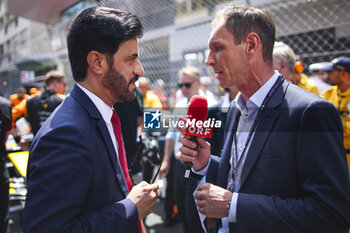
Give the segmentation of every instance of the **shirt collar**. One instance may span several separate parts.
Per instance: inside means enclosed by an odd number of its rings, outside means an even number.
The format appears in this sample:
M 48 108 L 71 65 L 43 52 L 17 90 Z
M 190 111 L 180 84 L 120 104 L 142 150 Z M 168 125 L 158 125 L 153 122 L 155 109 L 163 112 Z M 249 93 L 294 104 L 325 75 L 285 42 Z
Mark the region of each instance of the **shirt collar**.
M 107 125 L 110 124 L 111 124 L 111 118 L 113 113 L 113 109 L 104 102 L 104 101 L 94 94 L 79 84 L 77 82 L 78 87 L 86 94 L 88 95 L 88 96 L 97 108 L 98 110 L 101 114 L 103 118 Z
M 250 108 L 255 109 L 257 109 L 261 107 L 262 103 L 270 90 L 276 81 L 278 77 L 280 74 L 279 72 L 275 70 L 275 71 L 271 78 L 261 87 L 248 99 L 247 103 L 246 104 L 241 93 L 238 94 L 234 100 L 237 108 L 242 112 L 243 111 L 249 111 Z
M 225 93 L 224 98 L 223 96 L 223 101 L 221 106 L 222 110 L 220 111 L 224 112 L 228 112 L 228 109 L 230 105 L 230 93 Z

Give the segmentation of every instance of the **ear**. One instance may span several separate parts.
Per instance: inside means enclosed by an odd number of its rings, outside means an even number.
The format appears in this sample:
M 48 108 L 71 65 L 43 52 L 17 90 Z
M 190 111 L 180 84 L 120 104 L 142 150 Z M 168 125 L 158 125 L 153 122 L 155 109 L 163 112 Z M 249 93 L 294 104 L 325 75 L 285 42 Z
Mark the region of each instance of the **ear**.
M 108 64 L 107 60 L 105 56 L 99 52 L 95 51 L 90 51 L 88 55 L 87 56 L 88 69 L 90 69 L 90 70 L 98 75 L 102 75 L 107 69 L 108 71 Z
M 256 33 L 252 32 L 246 36 L 245 41 L 247 45 L 246 50 L 247 54 L 253 54 L 257 52 L 261 45 L 260 44 L 260 38 Z
M 280 64 L 280 69 L 283 70 L 287 69 L 288 67 L 287 66 L 287 62 L 283 60 L 281 62 L 280 60 L 279 66 Z

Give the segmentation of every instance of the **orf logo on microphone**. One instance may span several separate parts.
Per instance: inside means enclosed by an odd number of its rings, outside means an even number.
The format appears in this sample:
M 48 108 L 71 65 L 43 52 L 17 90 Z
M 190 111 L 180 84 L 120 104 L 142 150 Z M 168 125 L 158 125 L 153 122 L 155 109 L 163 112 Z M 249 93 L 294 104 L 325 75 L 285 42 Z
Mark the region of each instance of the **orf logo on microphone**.
M 144 123 L 143 125 L 144 129 L 160 129 L 161 127 L 161 114 L 158 109 L 157 111 L 145 111 L 144 114 Z
M 193 136 L 199 136 L 209 138 L 213 137 L 212 136 L 213 127 L 219 126 L 217 127 L 221 127 L 221 122 L 216 122 L 212 119 L 208 119 L 205 121 L 197 121 L 194 119 L 191 120 L 189 119 L 186 120 L 180 117 L 177 125 L 177 129 L 181 131 L 183 134 Z

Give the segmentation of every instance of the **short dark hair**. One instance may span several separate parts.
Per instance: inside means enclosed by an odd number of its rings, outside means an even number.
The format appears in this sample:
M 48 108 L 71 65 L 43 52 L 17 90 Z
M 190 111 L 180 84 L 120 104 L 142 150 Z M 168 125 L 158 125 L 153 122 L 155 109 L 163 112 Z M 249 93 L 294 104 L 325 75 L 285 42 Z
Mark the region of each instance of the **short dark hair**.
M 212 23 L 215 26 L 220 20 L 224 19 L 227 30 L 233 34 L 236 45 L 240 44 L 243 40 L 250 32 L 254 32 L 258 34 L 262 43 L 263 58 L 265 62 L 272 63 L 272 56 L 273 48 L 275 40 L 275 27 L 273 19 L 270 16 L 265 10 L 247 6 L 241 6 L 229 5 L 217 13 Z
M 94 50 L 106 55 L 110 62 L 112 57 L 117 51 L 121 43 L 131 39 L 141 37 L 143 32 L 141 21 L 133 14 L 116 9 L 104 7 L 91 7 L 80 13 L 71 25 L 67 37 L 67 41 L 68 53 L 72 71 L 73 77 L 76 82 L 82 81 L 85 79 L 87 72 L 88 64 L 86 59 L 89 52 Z

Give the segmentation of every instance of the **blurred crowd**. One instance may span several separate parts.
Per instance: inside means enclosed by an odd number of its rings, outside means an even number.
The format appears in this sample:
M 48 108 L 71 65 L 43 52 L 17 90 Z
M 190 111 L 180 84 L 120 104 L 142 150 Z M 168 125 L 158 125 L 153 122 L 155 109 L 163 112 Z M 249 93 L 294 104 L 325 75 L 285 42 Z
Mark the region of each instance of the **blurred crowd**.
M 184 178 L 184 165 L 179 159 L 179 139 L 181 135 L 179 131 L 167 130 L 152 131 L 143 129 L 143 117 L 145 111 L 163 111 L 172 112 L 182 108 L 186 108 L 192 96 L 197 95 L 205 96 L 208 101 L 208 118 L 219 119 L 222 123 L 222 129 L 215 129 L 212 138 L 207 140 L 212 143 L 211 154 L 219 156 L 223 145 L 223 132 L 230 103 L 234 100 L 239 91 L 235 88 L 220 88 L 214 78 L 204 75 L 198 67 L 187 66 L 178 71 L 177 89 L 168 87 L 162 79 L 152 80 L 146 77 L 139 77 L 136 92 L 136 98 L 130 102 L 116 103 L 114 106 L 121 120 L 122 131 L 128 166 L 133 179 L 137 182 L 144 181 L 150 183 L 157 169 L 161 164 L 160 173 L 161 177 L 157 179 L 165 191 L 163 195 L 165 206 L 163 224 L 167 227 L 180 223 L 185 233 L 198 232 L 194 227 L 201 225 L 188 223 L 196 209 L 192 196 L 194 180 Z M 273 61 L 274 69 L 279 71 L 288 81 L 333 103 L 338 110 L 342 120 L 344 133 L 344 143 L 347 154 L 348 164 L 350 160 L 350 57 L 337 57 L 332 60 L 311 64 L 304 64 L 287 44 L 280 42 L 275 42 L 273 53 Z M 1 139 L 5 143 L 7 137 L 14 139 L 20 148 L 3 148 L 1 154 L 2 170 L 5 171 L 5 154 L 12 150 L 29 150 L 30 142 L 41 126 L 65 97 L 66 85 L 66 75 L 57 71 L 51 71 L 46 74 L 44 87 L 36 86 L 28 90 L 23 87 L 19 88 L 17 93 L 10 95 L 7 100 L 2 98 L 1 106 L 8 106 L 2 109 L 2 116 L 7 116 L 7 121 L 2 119 Z M 8 222 L 9 193 L 3 192 L 0 199 L 1 212 L 0 216 L 1 226 L 5 226 Z M 8 173 L 0 172 L 7 178 L 1 185 L 6 188 L 9 184 Z M 185 210 L 185 206 L 192 206 L 194 208 Z

